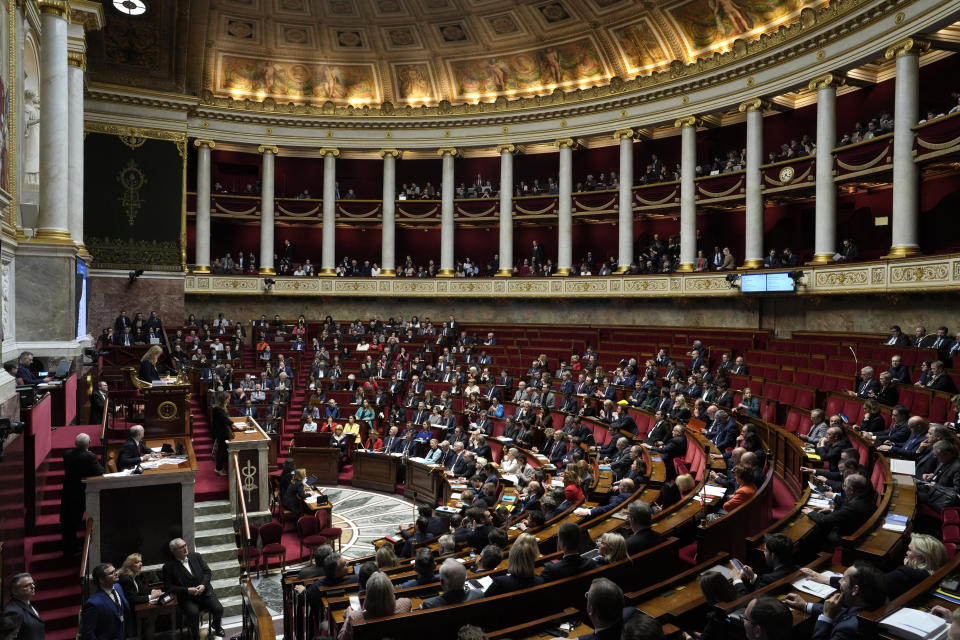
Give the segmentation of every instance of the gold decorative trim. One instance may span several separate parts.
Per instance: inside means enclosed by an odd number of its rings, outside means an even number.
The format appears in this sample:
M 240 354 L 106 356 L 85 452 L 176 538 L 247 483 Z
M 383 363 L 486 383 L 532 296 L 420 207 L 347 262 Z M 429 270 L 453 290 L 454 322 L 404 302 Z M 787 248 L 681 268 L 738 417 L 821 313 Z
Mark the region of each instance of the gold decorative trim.
M 396 277 L 396 271 L 393 269 L 382 269 L 378 277 L 385 278 L 392 278 Z
M 809 81 L 808 86 L 809 90 L 814 91 L 827 88 L 837 88 L 844 85 L 846 82 L 846 76 L 838 72 L 833 72 L 821 75 Z
M 514 144 L 500 144 L 496 146 L 496 151 L 498 155 L 503 155 L 504 153 L 508 153 L 512 154 L 516 152 L 517 148 Z
M 335 158 L 339 158 L 341 154 L 340 149 L 333 147 L 324 147 L 320 148 L 318 152 L 321 157 L 331 156 Z
M 68 19 L 70 16 L 70 4 L 65 0 L 37 0 L 37 5 L 42 14 L 47 14 L 54 15 L 61 18 Z
M 495 277 L 504 278 L 508 278 L 513 276 L 512 269 L 500 269 L 495 275 Z
M 744 260 L 743 265 L 739 268 L 744 269 L 756 269 L 761 267 L 764 262 L 760 259 L 747 259 L 749 260 Z
M 567 268 L 557 268 L 556 272 L 553 274 L 553 277 L 569 277 L 571 272 L 571 268 Z
M 198 274 L 209 274 L 211 271 L 209 265 L 195 265 L 192 272 Z
M 694 115 L 690 115 L 679 118 L 675 121 L 675 128 L 693 127 L 695 128 L 703 126 L 703 120 Z
M 613 138 L 618 141 L 624 139 L 628 138 L 632 140 L 636 134 L 635 130 L 628 128 L 616 130 L 613 134 Z
M 567 148 L 572 149 L 576 147 L 576 142 L 571 138 L 563 138 L 555 141 L 554 146 L 559 149 L 563 149 Z
M 682 263 L 678 266 L 677 271 L 679 273 L 691 273 L 695 270 L 692 263 Z
M 321 268 L 318 275 L 322 277 L 336 277 L 336 270 L 331 268 Z
M 100 30 L 104 23 L 103 7 L 99 2 L 95 2 L 91 0 L 70 0 L 70 6 L 71 10 L 69 19 L 72 24 L 81 24 L 86 32 Z
M 884 160 L 889 155 L 891 140 L 884 147 L 877 156 L 865 163 L 861 164 L 850 164 L 843 162 L 837 155 L 836 162 L 838 166 L 849 171 L 860 171 L 872 168 Z
M 451 147 L 446 147 L 442 148 L 438 148 L 436 152 L 438 156 L 442 157 L 447 156 L 456 157 L 459 153 L 458 149 Z
M 892 59 L 911 54 L 915 55 L 930 50 L 931 44 L 929 41 L 919 38 L 911 37 L 900 41 L 892 45 L 887 48 L 884 55 L 885 59 Z
M 258 270 L 259 275 L 276 275 L 275 269 L 271 267 L 260 267 Z
M 71 66 L 77 67 L 85 71 L 86 71 L 87 67 L 87 61 L 85 53 L 75 52 L 68 52 L 68 65 Z
M 896 259 L 912 257 L 921 254 L 918 245 L 901 245 L 899 246 L 892 246 L 888 254 L 884 257 L 887 259 Z
M 279 153 L 279 148 L 274 145 L 258 145 L 257 149 L 259 153 L 264 154 L 271 153 L 269 154 L 278 155 Z
M 57 229 L 46 229 L 40 228 L 33 237 L 32 244 L 68 245 L 75 246 L 69 231 Z
M 386 148 L 378 151 L 378 153 L 381 158 L 385 158 L 388 156 L 396 158 L 400 158 L 402 154 L 398 149 L 392 148 Z
M 813 258 L 813 259 L 806 264 L 813 265 L 822 265 L 833 264 L 834 260 L 833 259 L 834 253 L 817 253 Z
M 615 272 L 617 274 L 622 274 L 626 273 L 629 269 L 629 265 L 620 265 L 622 266 L 618 266 Z
M 739 104 L 738 111 L 742 113 L 749 111 L 765 111 L 771 109 L 771 103 L 765 99 L 759 98 L 752 98 Z
M 216 145 L 215 141 L 208 139 L 203 139 L 199 138 L 194 140 L 194 146 L 199 148 L 202 147 L 210 149 L 214 149 Z
M 452 269 L 440 269 L 437 274 L 437 277 L 442 278 L 452 278 L 456 275 Z
M 727 196 L 731 194 L 742 186 L 744 182 L 743 177 L 735 183 L 733 187 L 725 191 L 719 192 L 711 192 L 706 190 L 702 186 L 698 185 L 699 192 L 711 198 L 719 198 Z

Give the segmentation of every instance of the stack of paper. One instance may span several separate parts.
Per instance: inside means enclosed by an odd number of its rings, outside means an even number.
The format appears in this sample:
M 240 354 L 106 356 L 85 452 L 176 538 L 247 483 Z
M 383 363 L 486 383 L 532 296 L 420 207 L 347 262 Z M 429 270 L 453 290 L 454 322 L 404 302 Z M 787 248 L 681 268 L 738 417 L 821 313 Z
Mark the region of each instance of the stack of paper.
M 912 460 L 889 459 L 890 468 L 892 473 L 898 474 L 902 474 L 911 476 L 915 476 L 916 472 L 916 463 Z
M 802 579 L 793 583 L 793 586 L 800 591 L 824 599 L 828 597 L 836 591 L 833 587 L 819 583 L 809 579 Z
M 703 486 L 703 491 L 707 496 L 718 497 L 723 497 L 726 492 L 726 488 L 715 485 L 707 484 Z
M 908 519 L 906 515 L 888 514 L 882 527 L 884 529 L 899 532 L 904 532 L 908 524 Z
M 911 608 L 903 608 L 888 616 L 880 621 L 880 627 L 895 632 L 897 636 L 912 640 L 930 640 L 945 636 L 948 626 L 948 622 L 932 614 Z
M 821 498 L 816 498 L 810 497 L 807 502 L 807 505 L 811 507 L 828 509 L 832 507 L 832 504 L 829 500 Z

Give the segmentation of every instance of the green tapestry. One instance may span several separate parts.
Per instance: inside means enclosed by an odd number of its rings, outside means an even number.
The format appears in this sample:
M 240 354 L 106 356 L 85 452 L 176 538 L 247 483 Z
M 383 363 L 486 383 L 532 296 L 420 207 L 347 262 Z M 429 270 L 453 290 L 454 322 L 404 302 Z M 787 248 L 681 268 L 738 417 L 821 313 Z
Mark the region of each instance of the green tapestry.
M 184 189 L 186 139 L 181 133 L 109 127 L 109 131 L 97 131 L 98 125 L 89 125 L 85 139 L 84 206 L 84 243 L 94 259 L 95 268 L 136 269 L 179 271 L 183 269 L 184 242 L 183 231 Z

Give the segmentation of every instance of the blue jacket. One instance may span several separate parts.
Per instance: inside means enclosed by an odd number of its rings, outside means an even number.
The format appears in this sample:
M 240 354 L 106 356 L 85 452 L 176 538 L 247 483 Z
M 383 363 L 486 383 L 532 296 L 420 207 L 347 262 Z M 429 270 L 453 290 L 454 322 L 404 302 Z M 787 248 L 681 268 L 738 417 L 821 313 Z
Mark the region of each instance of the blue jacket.
M 124 640 L 129 634 L 125 631 L 131 615 L 131 609 L 121 589 L 114 587 L 114 591 L 119 597 L 123 610 L 122 616 L 111 596 L 100 588 L 83 604 L 81 616 L 81 640 Z

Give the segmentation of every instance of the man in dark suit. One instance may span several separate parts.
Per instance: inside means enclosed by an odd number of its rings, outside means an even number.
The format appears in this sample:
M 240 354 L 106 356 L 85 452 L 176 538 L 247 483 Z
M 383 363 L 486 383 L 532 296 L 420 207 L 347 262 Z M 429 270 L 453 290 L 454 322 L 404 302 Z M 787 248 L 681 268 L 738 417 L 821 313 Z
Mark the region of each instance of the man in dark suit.
M 575 510 L 575 515 L 582 517 L 595 517 L 606 513 L 614 509 L 628 499 L 635 489 L 634 482 L 628 478 L 623 478 L 619 483 L 619 493 L 613 494 L 606 505 L 599 506 L 592 508 L 580 507 Z
M 957 456 L 957 449 L 951 441 L 937 441 L 932 448 L 934 456 L 938 464 L 934 472 L 923 476 L 924 483 L 919 486 L 917 492 L 917 498 L 919 502 L 939 512 L 948 507 L 956 505 L 960 491 L 960 460 Z
M 120 315 L 116 319 L 114 325 L 114 329 L 116 334 L 122 333 L 124 329 L 132 327 L 132 321 L 127 315 L 126 310 L 121 310 Z
M 661 410 L 656 410 L 654 418 L 654 424 L 648 433 L 644 441 L 645 444 L 654 445 L 667 439 L 670 432 L 670 427 L 669 423 L 666 419 L 666 413 Z
M 835 547 L 841 537 L 851 534 L 864 523 L 875 510 L 875 505 L 870 498 L 871 486 L 869 482 L 865 477 L 858 474 L 851 474 L 844 480 L 843 489 L 844 500 L 839 508 L 831 511 L 820 511 L 806 506 L 803 510 L 817 525 L 815 533 L 811 538 L 811 546 L 824 547 L 824 540 L 831 550 Z
M 559 527 L 557 540 L 558 548 L 562 553 L 562 558 L 545 565 L 541 574 L 545 582 L 576 575 L 585 571 L 594 566 L 590 560 L 582 557 L 579 552 L 581 531 L 575 522 L 566 521 Z
M 908 425 L 908 421 L 910 417 L 908 407 L 901 405 L 897 405 L 893 407 L 891 414 L 891 425 L 889 429 L 874 432 L 871 434 L 875 442 L 885 444 L 902 444 L 909 438 L 910 432 Z
M 90 399 L 91 408 L 90 409 L 90 424 L 102 424 L 103 420 L 104 414 L 112 415 L 115 409 L 114 404 L 109 400 L 108 393 L 108 385 L 106 381 L 100 381 L 98 385 L 98 389 L 91 394 Z
M 750 566 L 744 564 L 741 569 L 734 565 L 731 570 L 733 584 L 738 596 L 746 595 L 747 593 L 768 585 L 785 577 L 797 570 L 797 566 L 793 560 L 793 541 L 785 535 L 780 533 L 764 535 L 764 557 L 766 565 L 770 569 L 767 573 L 756 574 Z
M 470 589 L 465 587 L 466 575 L 466 568 L 458 561 L 452 558 L 447 558 L 441 566 L 439 571 L 442 593 L 426 600 L 421 605 L 420 609 L 426 609 L 476 600 L 483 597 L 483 591 L 478 589 Z
M 717 431 L 713 441 L 717 448 L 722 452 L 735 446 L 740 429 L 733 417 L 728 414 L 724 409 L 716 412 Z
M 466 541 L 468 546 L 472 547 L 479 553 L 489 542 L 489 534 L 494 528 L 489 511 L 479 507 L 472 507 L 467 510 L 466 516 L 474 522 L 474 526 L 473 530 L 467 537 Z
M 743 629 L 747 638 L 754 640 L 772 640 L 778 638 L 787 638 L 792 634 L 793 616 L 788 606 L 776 598 L 766 595 L 762 595 L 752 599 L 748 604 L 742 617 Z
M 579 637 L 579 640 L 620 640 L 624 625 L 624 598 L 622 589 L 615 583 L 607 578 L 595 578 L 592 582 L 586 595 L 586 607 L 590 622 L 594 628 L 593 633 Z
M 652 511 L 649 504 L 640 500 L 635 500 L 628 506 L 629 522 L 633 533 L 626 539 L 627 551 L 628 555 L 633 555 L 657 545 L 663 541 L 663 536 L 651 528 L 652 518 Z
M 466 453 L 462 442 L 456 442 L 453 446 L 453 452 L 449 459 L 449 472 L 455 477 L 462 477 L 465 473 L 467 469 L 466 462 Z
M 809 603 L 796 593 L 788 594 L 782 601 L 788 605 L 817 617 L 812 637 L 816 640 L 852 640 L 862 637 L 859 632 L 858 614 L 862 611 L 875 609 L 883 605 L 886 600 L 885 576 L 883 572 L 868 564 L 861 562 L 857 562 L 847 569 L 840 580 L 839 590 L 821 603 Z
M 402 442 L 398 435 L 399 429 L 395 426 L 391 426 L 387 436 L 383 441 L 383 446 L 382 453 L 392 453 L 397 451 Z
M 223 638 L 225 634 L 221 625 L 223 608 L 210 583 L 211 571 L 199 553 L 190 552 L 186 542 L 177 537 L 168 544 L 174 558 L 163 565 L 164 591 L 177 596 L 180 607 L 186 619 L 194 640 L 199 640 L 199 615 L 202 610 L 210 613 L 210 634 Z
M 122 591 L 116 587 L 119 577 L 117 570 L 110 564 L 100 564 L 93 568 L 92 577 L 99 587 L 82 606 L 80 636 L 81 640 L 122 640 L 136 634 L 136 630 L 127 630 L 131 617 L 131 608 Z
M 687 444 L 687 439 L 682 425 L 678 424 L 673 426 L 671 437 L 660 447 L 649 447 L 649 451 L 659 453 L 664 457 L 664 461 L 669 471 L 672 467 L 672 463 L 673 459 L 684 456 L 686 452 Z
M 845 435 L 842 427 L 836 426 L 832 426 L 828 430 L 822 445 L 816 447 L 816 453 L 820 456 L 821 460 L 828 463 L 831 471 L 837 471 L 840 459 L 844 450 L 851 447 L 852 445 Z
M 117 470 L 132 469 L 141 463 L 154 459 L 154 454 L 150 450 L 143 442 L 144 431 L 142 425 L 136 424 L 130 427 L 130 435 L 120 448 L 120 452 L 117 455 Z
M 937 334 L 923 344 L 924 348 L 933 348 L 944 353 L 948 352 L 953 343 L 953 338 L 949 337 L 949 332 L 947 326 L 942 326 L 937 328 Z
M 45 622 L 31 603 L 31 599 L 35 596 L 36 584 L 30 573 L 17 573 L 10 578 L 9 587 L 11 597 L 4 610 L 4 615 L 16 615 L 22 620 L 17 640 L 45 640 Z
M 875 379 L 873 367 L 867 366 L 861 369 L 860 374 L 860 380 L 854 390 L 847 392 L 851 395 L 855 395 L 860 398 L 865 399 L 871 398 L 880 391 L 880 385 L 879 381 Z
M 910 339 L 902 333 L 900 326 L 896 325 L 891 325 L 890 330 L 889 337 L 883 344 L 890 346 L 906 347 L 910 345 Z
M 81 527 L 83 515 L 85 511 L 85 488 L 82 480 L 89 477 L 102 475 L 104 471 L 95 454 L 89 451 L 90 436 L 80 432 L 75 439 L 75 448 L 66 451 L 63 456 L 64 476 L 60 509 L 60 517 L 62 540 L 62 550 L 65 557 L 71 556 L 79 550 L 77 532 Z

